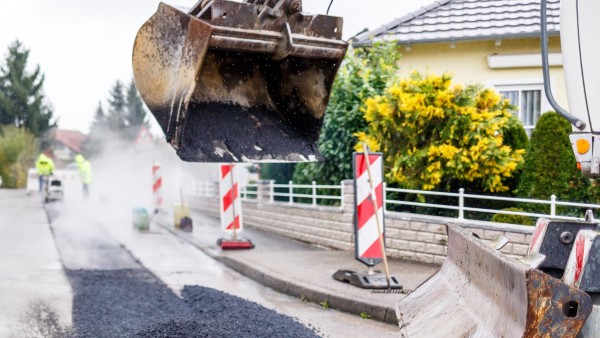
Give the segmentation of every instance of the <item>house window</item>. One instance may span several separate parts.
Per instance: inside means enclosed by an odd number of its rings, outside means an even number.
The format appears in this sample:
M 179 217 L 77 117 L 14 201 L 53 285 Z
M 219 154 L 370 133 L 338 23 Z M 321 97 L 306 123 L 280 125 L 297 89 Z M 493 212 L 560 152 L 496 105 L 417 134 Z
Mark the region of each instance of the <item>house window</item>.
M 531 136 L 531 133 L 540 117 L 543 112 L 550 110 L 550 106 L 545 97 L 542 83 L 534 85 L 496 85 L 496 90 L 504 97 L 509 100 L 511 104 L 517 109 L 514 113 L 522 123 L 528 135 Z

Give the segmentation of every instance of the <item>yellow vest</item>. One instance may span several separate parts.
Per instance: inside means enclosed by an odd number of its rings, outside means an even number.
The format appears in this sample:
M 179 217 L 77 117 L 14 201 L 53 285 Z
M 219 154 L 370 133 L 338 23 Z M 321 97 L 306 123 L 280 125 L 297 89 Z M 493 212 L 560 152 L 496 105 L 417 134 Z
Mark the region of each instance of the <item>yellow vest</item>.
M 54 170 L 54 162 L 50 158 L 43 154 L 40 154 L 40 155 L 37 160 L 36 163 L 37 174 L 43 176 L 47 176 L 51 174 Z

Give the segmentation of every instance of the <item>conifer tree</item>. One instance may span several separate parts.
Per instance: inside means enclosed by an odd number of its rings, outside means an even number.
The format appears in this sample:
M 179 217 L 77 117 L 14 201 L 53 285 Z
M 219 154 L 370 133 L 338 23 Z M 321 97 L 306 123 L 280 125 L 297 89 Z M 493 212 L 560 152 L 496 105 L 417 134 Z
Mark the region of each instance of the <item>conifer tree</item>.
M 108 124 L 108 120 L 101 103 L 100 100 L 94 116 L 94 119 L 91 124 L 89 134 L 83 146 L 83 151 L 86 156 L 91 157 L 98 155 L 101 152 L 104 138 L 109 137 L 108 134 L 109 129 Z
M 569 135 L 572 130 L 569 122 L 553 111 L 542 114 L 533 132 L 530 143 L 530 148 L 526 156 L 524 168 L 518 188 L 518 195 L 523 197 L 548 200 L 553 193 L 562 201 L 588 202 L 590 198 L 590 181 L 582 175 L 576 167 L 576 161 L 570 144 Z M 532 211 L 549 212 L 549 207 L 540 205 L 526 205 L 527 209 Z M 567 211 L 563 208 L 558 208 L 562 212 Z
M 123 85 L 118 79 L 109 92 L 108 105 L 107 121 L 109 129 L 121 136 L 125 134 L 129 124 L 127 117 L 127 108 Z
M 128 135 L 132 140 L 136 137 L 142 127 L 149 129 L 149 124 L 145 107 L 143 102 L 140 97 L 135 83 L 132 79 L 127 89 L 126 98 L 127 119 L 129 123 L 129 131 Z
M 56 124 L 52 121 L 53 115 L 51 107 L 43 93 L 44 76 L 38 64 L 32 72 L 27 71 L 30 50 L 24 47 L 21 42 L 17 40 L 8 47 L 8 54 L 3 65 L 0 68 L 0 124 L 5 125 L 11 125 L 28 129 L 31 133 L 38 137 L 42 136 L 51 128 Z

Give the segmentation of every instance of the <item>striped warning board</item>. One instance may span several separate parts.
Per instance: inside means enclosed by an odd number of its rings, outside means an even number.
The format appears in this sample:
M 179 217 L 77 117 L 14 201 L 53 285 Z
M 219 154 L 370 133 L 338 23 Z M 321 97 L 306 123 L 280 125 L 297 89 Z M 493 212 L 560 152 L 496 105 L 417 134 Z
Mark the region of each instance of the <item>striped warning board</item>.
M 69 185 L 73 183 L 81 184 L 79 174 L 77 170 L 56 170 L 52 173 L 54 177 L 62 181 L 63 186 Z M 28 194 L 39 190 L 39 177 L 35 168 L 28 169 L 27 183 L 26 188 Z
M 355 198 L 354 231 L 355 230 L 355 258 L 368 266 L 373 266 L 379 263 L 383 260 L 373 200 L 375 200 L 378 209 L 379 217 L 382 223 L 382 234 L 385 233 L 384 226 L 385 222 L 383 205 L 384 201 L 383 194 L 383 157 L 381 153 L 369 153 L 369 160 L 373 182 L 374 190 L 372 190 L 367 169 L 367 162 L 364 153 L 354 153 L 353 158 Z
M 234 164 L 220 164 L 220 193 L 221 227 L 224 232 L 233 232 L 234 228 L 238 233 L 243 230 L 242 221 L 241 199 L 239 197 L 239 185 Z
M 582 289 L 588 292 L 596 292 L 600 291 L 600 280 L 598 280 L 598 264 L 600 260 L 598 257 L 600 246 L 598 241 L 600 233 L 592 230 L 582 230 L 577 235 L 564 272 L 563 279 L 568 285 Z
M 546 234 L 550 220 L 542 218 L 539 218 L 536 223 L 536 224 L 532 239 L 528 250 L 528 254 L 535 253 L 539 253 L 542 244 Z
M 155 162 L 152 167 L 153 183 L 152 189 L 153 193 L 154 207 L 156 211 L 161 208 L 163 204 L 162 189 L 162 180 L 161 167 Z

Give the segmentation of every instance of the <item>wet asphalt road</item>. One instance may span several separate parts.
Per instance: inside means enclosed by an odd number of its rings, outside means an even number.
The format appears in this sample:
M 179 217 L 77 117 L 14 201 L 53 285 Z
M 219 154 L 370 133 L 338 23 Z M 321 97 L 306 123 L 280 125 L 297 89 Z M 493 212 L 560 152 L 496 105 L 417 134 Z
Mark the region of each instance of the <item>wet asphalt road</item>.
M 94 222 L 92 217 L 86 217 L 84 208 L 64 208 L 59 204 L 49 204 L 47 210 L 55 240 L 73 293 L 72 317 L 72 328 L 58 327 L 49 320 L 48 336 L 91 337 L 317 337 L 318 333 L 293 319 L 257 304 L 213 289 L 199 286 L 185 286 L 179 296 L 158 278 L 144 267 L 99 224 Z

